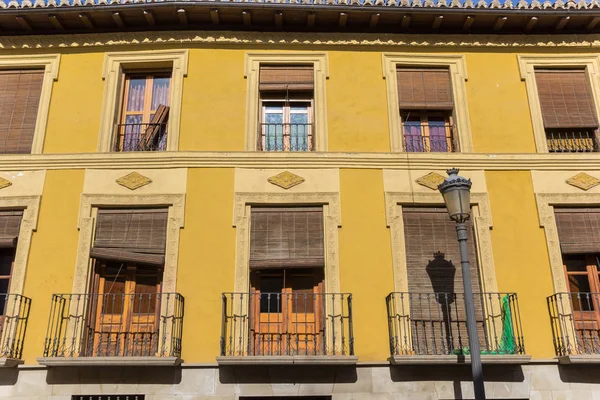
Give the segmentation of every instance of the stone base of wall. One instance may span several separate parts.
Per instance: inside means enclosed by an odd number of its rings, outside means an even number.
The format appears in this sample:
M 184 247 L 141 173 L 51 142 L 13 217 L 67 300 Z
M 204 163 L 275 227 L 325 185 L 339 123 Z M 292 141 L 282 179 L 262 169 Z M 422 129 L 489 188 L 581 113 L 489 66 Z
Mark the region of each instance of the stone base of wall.
M 398 366 L 376 365 L 342 366 L 238 367 L 194 366 L 185 364 L 180 367 L 61 367 L 55 368 L 27 367 L 0 370 L 0 396 L 17 400 L 71 400 L 72 395 L 144 394 L 148 400 L 236 400 L 241 396 L 298 396 L 331 395 L 333 400 L 360 400 L 364 399 L 385 400 L 444 400 L 473 398 L 469 365 L 445 366 Z M 583 366 L 547 364 L 530 364 L 521 366 L 501 365 L 484 366 L 487 398 L 491 399 L 574 400 L 600 400 L 600 367 L 592 365 Z

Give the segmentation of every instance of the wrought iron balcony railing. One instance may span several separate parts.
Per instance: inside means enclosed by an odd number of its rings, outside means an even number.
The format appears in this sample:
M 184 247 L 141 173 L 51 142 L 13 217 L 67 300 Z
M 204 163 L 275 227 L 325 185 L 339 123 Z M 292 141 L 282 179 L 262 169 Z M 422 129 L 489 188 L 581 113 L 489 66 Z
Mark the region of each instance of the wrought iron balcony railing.
M 412 122 L 402 122 L 403 142 L 405 152 L 458 152 L 458 147 L 456 140 L 455 129 L 453 125 L 443 122 L 416 123 Z
M 354 356 L 354 342 L 352 322 L 352 295 L 345 293 L 260 293 L 223 293 L 222 298 L 221 356 L 226 357 L 261 356 Z
M 120 152 L 143 151 L 162 151 L 166 150 L 167 136 L 167 128 L 168 122 L 162 123 L 139 123 L 117 124 L 115 127 L 115 140 L 114 151 Z
M 600 354 L 600 293 L 582 292 L 557 293 L 547 298 L 553 335 L 554 346 L 557 356 L 584 355 Z
M 310 151 L 314 150 L 314 132 L 312 123 L 262 123 L 260 128 L 259 143 L 259 149 L 265 151 Z
M 184 297 L 177 293 L 137 293 L 135 294 L 57 294 L 53 295 L 44 349 L 44 357 L 180 357 L 184 308 Z
M 598 141 L 596 135 L 595 129 L 575 129 L 547 129 L 546 134 L 548 152 L 559 153 L 588 152 L 598 152 Z
M 436 355 L 470 355 L 464 304 L 464 294 L 450 293 L 404 293 L 396 292 L 387 296 L 387 305 L 391 356 Z M 482 354 L 495 355 L 524 355 L 525 351 L 517 297 L 515 293 L 475 293 L 476 322 Z
M 18 294 L 0 294 L 0 308 L 4 312 L 0 317 L 0 358 L 15 359 L 21 359 L 22 355 L 24 337 L 25 335 L 30 311 L 31 299 Z

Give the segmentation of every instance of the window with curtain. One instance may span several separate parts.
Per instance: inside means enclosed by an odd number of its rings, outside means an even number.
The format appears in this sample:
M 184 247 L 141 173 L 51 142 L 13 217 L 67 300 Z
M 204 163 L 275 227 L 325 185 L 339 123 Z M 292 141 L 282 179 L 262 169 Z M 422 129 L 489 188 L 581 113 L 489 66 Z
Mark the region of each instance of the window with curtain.
M 450 152 L 458 150 L 455 140 L 452 112 L 453 102 L 449 69 L 407 68 L 403 67 L 397 69 L 398 96 L 402 129 L 404 148 L 406 152 Z
M 598 122 L 596 108 L 589 80 L 585 69 L 535 69 L 535 75 L 539 99 L 546 136 L 548 152 L 589 152 L 598 151 Z
M 165 150 L 167 141 L 167 128 L 169 108 L 169 100 L 171 77 L 171 73 L 128 73 L 124 75 L 124 88 L 120 122 L 117 126 L 117 134 L 115 140 L 115 151 L 150 151 Z
M 268 151 L 310 151 L 314 149 L 313 101 L 314 83 L 314 75 L 313 66 L 291 65 L 261 65 L 259 75 L 259 89 L 261 105 L 260 125 L 257 145 L 259 150 Z
M 6 70 L 0 72 L 0 154 L 27 154 L 31 151 L 35 130 L 44 74 L 44 70 Z

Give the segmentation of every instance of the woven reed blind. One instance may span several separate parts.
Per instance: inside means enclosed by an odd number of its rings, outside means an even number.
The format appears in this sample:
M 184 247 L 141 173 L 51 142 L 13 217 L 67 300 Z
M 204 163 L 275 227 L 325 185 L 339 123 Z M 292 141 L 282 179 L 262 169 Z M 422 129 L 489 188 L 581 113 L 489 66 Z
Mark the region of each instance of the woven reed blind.
M 250 268 L 309 267 L 324 267 L 324 232 L 322 207 L 288 208 L 265 208 L 253 207 L 251 213 Z
M 408 276 L 408 288 L 410 292 L 425 293 L 441 292 L 450 293 L 463 293 L 462 275 L 460 263 L 460 253 L 456 235 L 455 224 L 449 217 L 445 208 L 404 207 L 402 207 L 404 226 Z M 474 292 L 479 292 L 479 274 L 474 240 L 471 226 L 468 230 L 469 259 L 471 268 L 472 287 Z M 436 252 L 442 252 L 444 257 L 433 257 Z
M 429 109 L 442 110 L 451 110 L 453 107 L 452 90 L 449 69 L 426 69 L 404 68 L 397 68 L 397 75 L 399 109 L 403 110 L 408 110 L 412 109 L 425 110 Z
M 19 235 L 20 226 L 23 214 L 23 211 L 17 210 L 13 211 L 0 211 L 0 248 L 5 248 L 16 247 L 18 235 Z
M 168 209 L 104 209 L 98 211 L 94 243 L 91 253 L 91 257 L 127 262 L 135 262 L 151 264 L 163 264 L 165 251 Z
M 594 128 L 598 126 L 595 107 L 590 85 L 585 70 L 536 70 L 535 74 L 544 125 L 547 128 Z
M 600 253 L 600 208 L 555 208 L 555 215 L 558 231 L 561 250 L 563 254 Z
M 259 75 L 259 89 L 261 92 L 270 91 L 314 91 L 314 77 L 313 66 L 291 65 L 261 65 Z
M 31 153 L 33 139 L 41 93 L 44 71 L 36 70 L 13 70 L 9 71 L 0 71 L 0 154 L 24 154 Z

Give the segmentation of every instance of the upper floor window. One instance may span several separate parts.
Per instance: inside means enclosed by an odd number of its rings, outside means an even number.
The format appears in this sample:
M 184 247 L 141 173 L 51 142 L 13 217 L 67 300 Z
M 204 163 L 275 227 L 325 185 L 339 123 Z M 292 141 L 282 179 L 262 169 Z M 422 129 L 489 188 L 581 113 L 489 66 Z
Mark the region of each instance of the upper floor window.
M 257 146 L 259 150 L 268 151 L 312 151 L 314 147 L 313 105 L 314 95 L 314 74 L 312 65 L 261 65 L 259 76 L 260 120 Z
M 6 70 L 0 72 L 0 154 L 31 154 L 33 144 L 44 77 L 44 70 Z
M 401 123 L 401 127 L 404 151 L 411 152 L 452 152 L 458 150 L 453 120 L 453 97 L 449 70 L 445 68 L 411 68 L 399 67 L 397 71 L 398 101 Z
M 589 80 L 585 69 L 539 69 L 535 68 L 535 77 L 542 117 L 546 138 L 547 147 L 549 152 L 591 152 L 598 151 L 598 121 L 593 97 Z
M 124 87 L 119 120 L 115 130 L 115 151 L 152 151 L 165 150 L 167 146 L 167 127 L 169 114 L 171 74 L 167 72 L 149 72 L 145 73 L 128 73 L 124 75 Z

